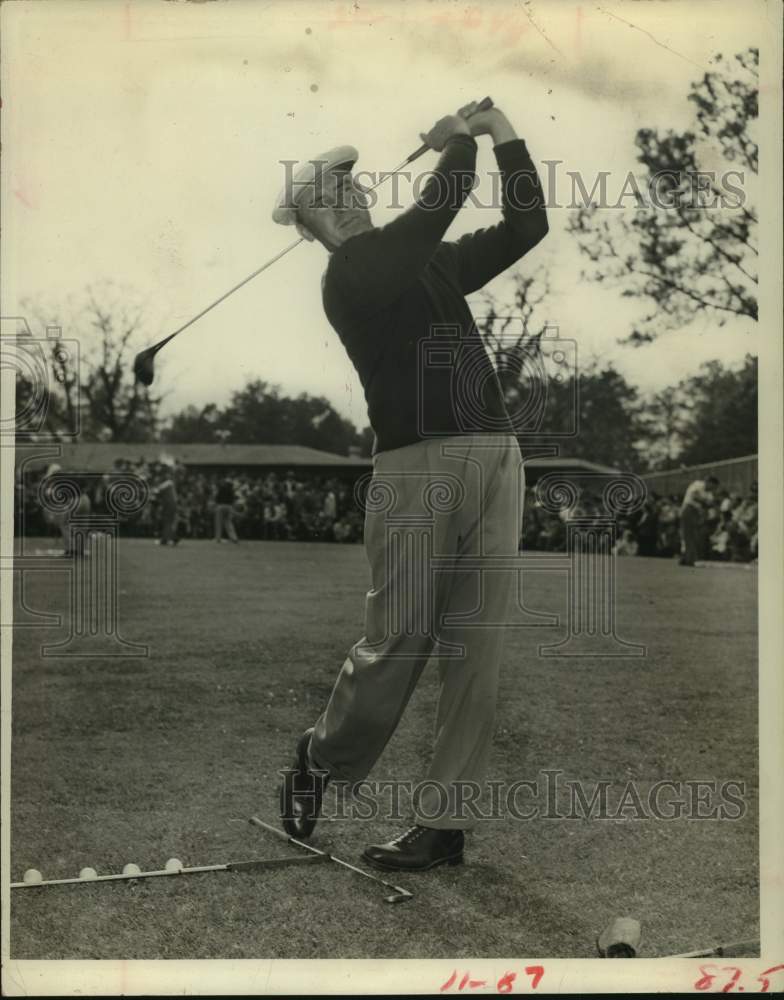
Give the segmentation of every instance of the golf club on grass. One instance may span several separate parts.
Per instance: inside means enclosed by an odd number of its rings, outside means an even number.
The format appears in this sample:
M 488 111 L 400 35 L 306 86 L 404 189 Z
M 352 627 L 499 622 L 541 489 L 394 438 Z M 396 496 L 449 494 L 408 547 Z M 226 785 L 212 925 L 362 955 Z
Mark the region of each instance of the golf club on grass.
M 738 952 L 742 953 L 752 950 L 759 950 L 760 942 L 758 939 L 744 941 L 727 943 L 709 948 L 671 955 L 660 956 L 666 958 L 684 958 L 688 959 L 692 958 L 713 957 L 737 957 Z
M 301 236 L 201 311 L 172 333 L 157 343 L 137 354 L 134 361 L 134 373 L 136 381 L 150 387 L 154 379 L 154 360 L 157 353 L 174 338 L 235 292 L 271 266 L 305 240 Z M 427 144 L 423 144 L 412 153 L 397 167 L 392 171 L 383 175 L 381 180 L 367 190 L 372 191 L 383 182 L 426 153 L 430 148 Z M 488 110 L 494 106 L 491 97 L 487 97 L 478 103 L 474 113 Z
M 323 851 L 288 835 L 284 832 L 253 815 L 248 822 L 273 834 L 277 837 L 306 850 L 326 860 L 333 861 L 351 871 L 394 891 L 392 895 L 385 897 L 385 901 L 389 903 L 400 903 L 413 898 L 413 894 L 409 891 L 355 866 L 333 855 Z

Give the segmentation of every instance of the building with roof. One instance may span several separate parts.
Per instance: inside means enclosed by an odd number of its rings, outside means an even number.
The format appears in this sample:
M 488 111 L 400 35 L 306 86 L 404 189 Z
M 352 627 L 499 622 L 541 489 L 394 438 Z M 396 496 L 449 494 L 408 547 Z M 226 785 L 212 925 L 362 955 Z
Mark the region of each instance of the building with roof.
M 215 444 L 120 443 L 79 442 L 61 444 L 59 457 L 52 457 L 52 446 L 45 446 L 37 458 L 34 449 L 17 449 L 17 464 L 27 455 L 26 467 L 32 470 L 56 461 L 65 471 L 79 473 L 97 473 L 110 472 L 126 463 L 176 463 L 200 471 L 217 470 L 245 472 L 258 468 L 273 472 L 306 471 L 316 475 L 351 476 L 372 469 L 372 460 L 367 457 L 341 455 L 297 445 L 241 444 Z M 580 473 L 581 478 L 594 473 L 598 476 L 614 473 L 619 470 L 582 459 L 534 456 L 525 460 L 526 480 L 529 485 L 549 472 Z

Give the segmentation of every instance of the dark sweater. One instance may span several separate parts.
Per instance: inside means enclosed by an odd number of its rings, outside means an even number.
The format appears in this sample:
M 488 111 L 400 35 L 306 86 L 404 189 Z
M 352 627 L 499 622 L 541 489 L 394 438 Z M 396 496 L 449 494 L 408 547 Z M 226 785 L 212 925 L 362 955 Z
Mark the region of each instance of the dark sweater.
M 235 501 L 235 492 L 233 484 L 230 479 L 225 479 L 219 482 L 216 493 L 216 503 L 221 504 L 233 504 Z
M 512 429 L 499 384 L 465 298 L 517 261 L 543 238 L 548 229 L 541 186 L 523 140 L 514 140 L 498 145 L 494 151 L 503 179 L 503 221 L 447 244 L 441 240 L 470 191 L 475 176 L 476 142 L 471 136 L 459 135 L 450 138 L 418 202 L 386 226 L 353 236 L 332 253 L 322 282 L 325 313 L 340 337 L 364 387 L 370 423 L 376 437 L 375 452 L 397 448 L 429 438 L 475 433 L 510 433 Z

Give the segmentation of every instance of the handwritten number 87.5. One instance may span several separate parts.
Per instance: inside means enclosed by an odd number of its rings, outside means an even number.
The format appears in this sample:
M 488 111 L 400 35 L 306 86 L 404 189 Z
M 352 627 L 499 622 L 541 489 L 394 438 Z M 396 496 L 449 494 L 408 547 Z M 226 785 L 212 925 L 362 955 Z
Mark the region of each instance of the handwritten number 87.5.
M 719 968 L 711 963 L 710 965 L 700 965 L 701 978 L 695 982 L 694 988 L 701 991 L 711 990 L 718 976 L 718 972 L 709 970 Z M 784 971 L 784 964 L 779 964 L 760 973 L 756 978 L 761 985 L 759 992 L 768 992 L 770 985 L 770 976 L 776 972 Z M 733 966 L 721 967 L 720 971 L 734 973 L 720 991 L 726 993 L 733 991 L 742 974 L 742 970 Z

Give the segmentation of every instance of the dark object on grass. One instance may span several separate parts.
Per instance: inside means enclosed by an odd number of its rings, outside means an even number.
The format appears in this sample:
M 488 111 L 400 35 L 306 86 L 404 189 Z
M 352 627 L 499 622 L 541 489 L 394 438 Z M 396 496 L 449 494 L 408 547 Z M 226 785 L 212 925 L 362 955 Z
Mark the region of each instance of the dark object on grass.
M 606 927 L 596 941 L 597 949 L 600 956 L 604 958 L 633 958 L 637 956 L 641 938 L 641 925 L 636 919 L 628 917 L 619 917 Z

